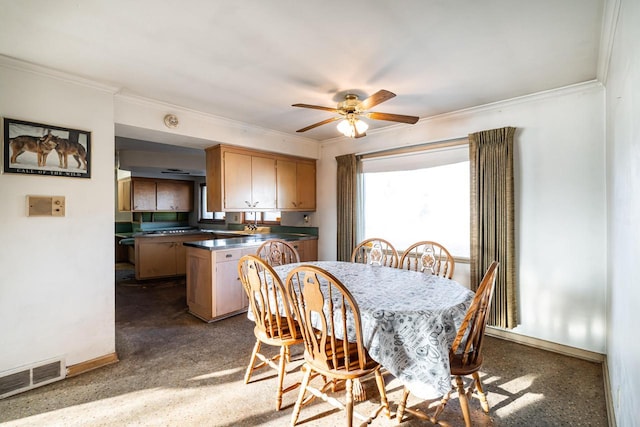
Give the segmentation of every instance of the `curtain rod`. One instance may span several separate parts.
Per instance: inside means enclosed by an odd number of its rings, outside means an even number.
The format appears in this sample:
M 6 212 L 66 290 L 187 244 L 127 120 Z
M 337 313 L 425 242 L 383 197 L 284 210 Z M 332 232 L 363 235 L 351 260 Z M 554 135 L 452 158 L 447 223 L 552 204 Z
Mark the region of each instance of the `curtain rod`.
M 469 142 L 468 137 L 458 138 L 440 141 L 395 148 L 358 154 L 355 156 L 359 159 L 370 159 L 382 157 L 417 152 L 450 147 L 465 145 Z

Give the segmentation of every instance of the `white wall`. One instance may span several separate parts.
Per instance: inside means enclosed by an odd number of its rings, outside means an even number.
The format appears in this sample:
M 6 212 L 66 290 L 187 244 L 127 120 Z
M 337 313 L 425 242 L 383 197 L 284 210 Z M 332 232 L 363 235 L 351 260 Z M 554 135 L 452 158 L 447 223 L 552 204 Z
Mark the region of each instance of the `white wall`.
M 114 199 L 113 195 L 114 157 L 113 94 L 106 88 L 93 87 L 22 70 L 12 61 L 0 56 L 0 116 L 91 131 L 91 179 L 5 174 L 0 175 L 0 198 L 2 204 L 0 268 L 0 372 L 55 357 L 65 357 L 67 366 L 115 352 L 114 309 Z M 26 195 L 60 195 L 66 197 L 66 216 L 62 218 L 26 217 Z
M 640 217 L 640 28 L 640 5 L 638 1 L 622 0 L 606 85 L 607 146 L 608 234 L 608 279 L 609 285 L 607 359 L 611 390 L 617 425 L 622 427 L 637 425 L 640 412 L 640 345 L 638 329 L 638 314 L 640 306 L 640 228 L 638 221 Z
M 118 95 L 115 98 L 115 119 L 118 136 L 134 139 L 145 140 L 195 148 L 204 148 L 221 143 L 303 157 L 318 158 L 318 144 L 313 140 L 300 136 L 295 136 L 225 119 L 172 105 L 137 97 Z M 179 120 L 178 128 L 170 129 L 164 126 L 163 117 L 169 113 L 175 114 Z
M 414 126 L 400 125 L 392 131 L 375 133 L 358 140 L 339 139 L 323 144 L 318 170 L 319 232 L 319 259 L 336 259 L 336 169 L 335 156 L 352 152 L 359 153 L 387 148 L 463 137 L 473 132 L 507 126 L 517 127 L 515 139 L 517 267 L 521 322 L 514 331 L 524 335 L 601 353 L 605 352 L 606 242 L 604 135 L 604 88 L 594 82 L 423 120 Z

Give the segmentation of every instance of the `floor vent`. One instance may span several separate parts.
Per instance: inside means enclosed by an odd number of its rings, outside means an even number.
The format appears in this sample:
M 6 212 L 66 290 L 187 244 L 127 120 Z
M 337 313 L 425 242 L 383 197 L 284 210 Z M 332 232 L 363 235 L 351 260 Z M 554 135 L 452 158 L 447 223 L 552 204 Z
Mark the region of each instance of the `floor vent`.
M 0 399 L 19 393 L 65 378 L 64 359 L 50 359 L 32 365 L 14 369 L 0 374 Z

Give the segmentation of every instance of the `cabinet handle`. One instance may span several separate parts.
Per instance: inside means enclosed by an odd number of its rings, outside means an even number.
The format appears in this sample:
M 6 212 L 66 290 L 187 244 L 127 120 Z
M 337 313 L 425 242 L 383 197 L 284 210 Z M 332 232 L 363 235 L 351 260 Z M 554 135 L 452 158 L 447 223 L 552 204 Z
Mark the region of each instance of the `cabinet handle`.
M 292 201 L 293 202 L 291 202 L 294 207 L 297 207 L 297 203 Z
M 231 258 L 234 256 L 231 254 L 226 254 L 226 258 Z

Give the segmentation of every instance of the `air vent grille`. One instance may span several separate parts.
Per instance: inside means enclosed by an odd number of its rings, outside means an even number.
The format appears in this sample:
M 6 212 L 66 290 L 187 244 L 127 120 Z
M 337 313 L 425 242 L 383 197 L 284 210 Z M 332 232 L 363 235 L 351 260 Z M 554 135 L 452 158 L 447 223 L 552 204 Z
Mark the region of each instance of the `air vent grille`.
M 61 365 L 60 361 L 56 361 L 42 366 L 34 367 L 32 371 L 33 375 L 32 380 L 33 384 L 36 385 L 46 381 L 54 380 L 61 376 Z
M 0 399 L 44 385 L 64 378 L 65 374 L 64 363 L 64 359 L 51 359 L 9 371 L 0 374 Z
M 30 370 L 25 370 L 8 375 L 0 378 L 0 395 L 2 396 L 13 391 L 28 388 L 30 385 Z

